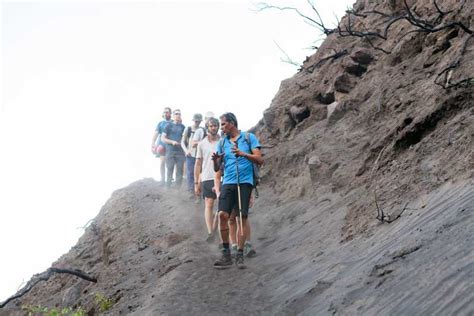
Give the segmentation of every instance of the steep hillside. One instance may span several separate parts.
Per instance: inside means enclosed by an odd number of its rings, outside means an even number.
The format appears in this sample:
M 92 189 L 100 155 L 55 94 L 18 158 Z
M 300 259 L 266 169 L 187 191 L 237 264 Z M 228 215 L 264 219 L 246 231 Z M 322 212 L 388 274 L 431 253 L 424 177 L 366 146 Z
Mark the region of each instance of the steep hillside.
M 76 245 L 52 266 L 58 268 L 78 269 L 97 279 L 97 284 L 68 274 L 55 274 L 0 310 L 0 314 L 18 314 L 22 305 L 83 307 L 90 315 L 101 313 L 97 293 L 113 301 L 108 314 L 160 315 L 337 314 L 387 315 L 400 314 L 474 314 L 474 107 L 474 56 L 473 21 L 474 1 L 380 1 L 360 0 L 340 24 L 340 30 L 331 32 L 316 53 L 308 58 L 295 76 L 282 82 L 280 89 L 254 130 L 264 144 L 265 164 L 262 170 L 261 196 L 252 210 L 253 241 L 259 255 L 248 260 L 248 270 L 212 270 L 212 262 L 218 255 L 217 244 L 206 244 L 202 206 L 183 200 L 179 191 L 164 189 L 151 179 L 144 179 L 115 192 Z

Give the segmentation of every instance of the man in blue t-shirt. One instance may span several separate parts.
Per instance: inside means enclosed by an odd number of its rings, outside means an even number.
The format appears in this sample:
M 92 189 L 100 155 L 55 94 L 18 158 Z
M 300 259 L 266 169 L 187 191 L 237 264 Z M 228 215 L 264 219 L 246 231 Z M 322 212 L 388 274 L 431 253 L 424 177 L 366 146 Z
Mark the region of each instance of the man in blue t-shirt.
M 162 141 L 161 137 L 166 127 L 171 121 L 171 112 L 172 114 L 171 108 L 165 107 L 163 111 L 163 116 L 162 116 L 164 120 L 158 123 L 155 130 L 152 140 L 151 150 L 153 154 L 160 158 L 160 174 L 161 178 L 160 181 L 163 185 L 165 182 L 165 161 L 166 151 L 165 146 L 166 144 Z
M 173 122 L 167 125 L 163 133 L 162 139 L 166 146 L 166 161 L 167 175 L 166 184 L 168 187 L 171 185 L 171 181 L 173 174 L 175 166 L 176 166 L 176 179 L 175 181 L 178 188 L 180 187 L 183 179 L 183 172 L 185 159 L 185 155 L 183 150 L 181 146 L 181 140 L 185 127 L 182 123 L 181 112 L 178 108 L 173 111 Z
M 224 172 L 218 207 L 219 213 L 219 226 L 223 247 L 222 257 L 214 263 L 214 268 L 225 268 L 232 265 L 232 260 L 229 247 L 229 230 L 228 223 L 230 215 L 234 209 L 239 210 L 242 216 L 242 224 L 238 218 L 241 230 L 238 241 L 238 251 L 235 258 L 235 262 L 238 268 L 245 268 L 243 255 L 243 251 L 247 234 L 246 223 L 248 215 L 249 205 L 254 182 L 253 163 L 261 165 L 263 161 L 260 149 L 260 143 L 254 134 L 250 133 L 246 136 L 246 132 L 241 132 L 238 128 L 238 121 L 233 113 L 227 112 L 220 117 L 221 123 L 221 129 L 224 135 L 223 140 L 218 143 L 216 150 L 212 157 L 215 171 L 220 170 L 222 162 L 224 165 Z

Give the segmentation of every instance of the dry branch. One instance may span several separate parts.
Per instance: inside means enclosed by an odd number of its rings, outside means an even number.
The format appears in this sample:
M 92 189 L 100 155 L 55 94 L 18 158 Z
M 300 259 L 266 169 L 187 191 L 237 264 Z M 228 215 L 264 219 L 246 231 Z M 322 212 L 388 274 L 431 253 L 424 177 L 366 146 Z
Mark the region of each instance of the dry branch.
M 7 299 L 7 300 L 0 304 L 0 308 L 5 307 L 9 302 L 13 300 L 21 297 L 30 291 L 35 285 L 41 281 L 46 281 L 56 273 L 70 274 L 78 277 L 93 283 L 97 283 L 97 279 L 88 275 L 81 271 L 76 269 L 72 270 L 73 269 L 68 269 L 56 268 L 52 267 L 39 274 L 34 275 L 30 281 L 15 295 Z
M 302 13 L 301 11 L 294 7 L 284 7 L 271 5 L 267 3 L 262 2 L 257 4 L 257 12 L 272 9 L 283 11 L 291 11 L 296 12 L 299 16 L 303 18 L 304 22 L 316 28 L 324 34 L 327 35 L 334 33 L 335 31 L 334 29 L 330 29 L 325 26 L 323 21 L 319 13 L 315 7 L 313 2 L 311 0 L 307 0 L 307 2 L 312 9 L 315 13 L 318 19 L 314 19 Z
M 449 66 L 443 69 L 435 78 L 434 83 L 446 89 L 447 89 L 462 85 L 467 85 L 474 84 L 474 76 L 462 79 L 455 82 L 451 82 L 451 78 L 453 70 L 458 68 L 461 64 L 462 57 L 463 57 L 466 50 L 469 42 L 474 36 L 474 35 L 470 35 L 464 43 L 460 53 L 456 60 L 452 62 Z
M 303 70 L 309 73 L 311 73 L 317 68 L 324 62 L 331 59 L 337 59 L 343 56 L 348 54 L 348 52 L 346 49 L 339 51 L 338 51 L 334 49 L 333 48 L 334 54 L 331 55 L 321 59 L 316 63 L 308 67 L 305 67 L 301 66 L 300 71 Z

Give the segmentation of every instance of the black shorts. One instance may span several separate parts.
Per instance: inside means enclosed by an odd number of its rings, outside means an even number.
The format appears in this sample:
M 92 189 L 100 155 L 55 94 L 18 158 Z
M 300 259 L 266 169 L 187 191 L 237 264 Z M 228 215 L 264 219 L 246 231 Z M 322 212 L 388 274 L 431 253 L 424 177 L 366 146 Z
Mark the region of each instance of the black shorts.
M 209 180 L 201 182 L 201 188 L 203 196 L 203 198 L 208 198 L 215 199 L 217 198 L 216 193 L 212 190 L 214 186 L 214 180 Z
M 238 193 L 238 189 L 236 184 L 226 184 L 222 186 L 222 187 L 219 199 L 218 210 L 223 211 L 229 214 L 234 210 L 239 210 Z M 248 215 L 250 198 L 252 193 L 253 187 L 251 184 L 245 183 L 240 185 L 241 209 L 243 217 L 247 217 Z

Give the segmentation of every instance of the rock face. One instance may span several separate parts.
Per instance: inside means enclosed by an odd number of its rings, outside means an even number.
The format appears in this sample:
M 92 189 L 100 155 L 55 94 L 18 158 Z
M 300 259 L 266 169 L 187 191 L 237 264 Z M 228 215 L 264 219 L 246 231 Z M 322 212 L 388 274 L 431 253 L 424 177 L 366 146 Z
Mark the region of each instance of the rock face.
M 224 314 L 368 314 L 471 314 L 474 310 L 473 274 L 474 181 L 474 39 L 472 33 L 474 2 L 447 0 L 378 1 L 358 0 L 354 6 L 355 15 L 341 20 L 341 31 L 351 21 L 351 30 L 362 30 L 362 24 L 372 26 L 379 34 L 383 33 L 391 16 L 408 16 L 407 4 L 417 23 L 401 18 L 390 26 L 385 39 L 377 36 L 342 36 L 333 32 L 295 76 L 284 81 L 263 118 L 253 129 L 264 145 L 265 163 L 261 170 L 260 198 L 256 200 L 251 217 L 253 242 L 258 256 L 247 260 L 248 270 L 215 271 L 210 267 L 218 255 L 217 244 L 207 244 L 201 207 L 182 200 L 179 191 L 166 191 L 151 179 L 142 180 L 115 192 L 77 244 L 52 266 L 80 269 L 99 278 L 97 285 L 68 275 L 59 275 L 37 285 L 26 295 L 9 303 L 0 313 L 13 313 L 25 304 L 49 306 L 81 306 L 91 314 L 100 313 L 95 298 L 97 292 L 115 301 L 108 313 L 115 314 L 155 315 Z

